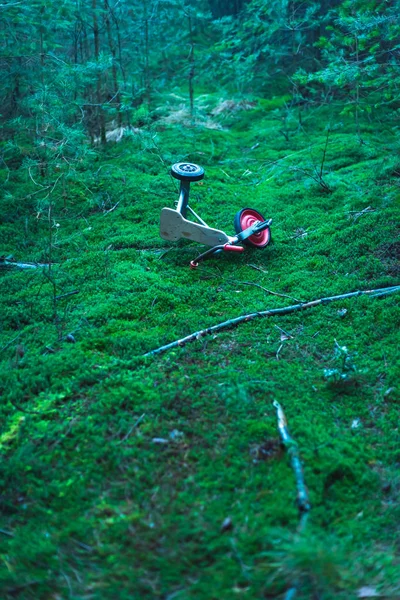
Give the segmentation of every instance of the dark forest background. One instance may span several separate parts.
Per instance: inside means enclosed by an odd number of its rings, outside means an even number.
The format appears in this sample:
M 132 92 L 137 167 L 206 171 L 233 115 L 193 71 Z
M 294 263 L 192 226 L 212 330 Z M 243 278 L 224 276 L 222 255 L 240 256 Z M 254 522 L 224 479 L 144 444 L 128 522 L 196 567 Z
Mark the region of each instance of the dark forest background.
M 225 90 L 232 94 L 269 98 L 287 93 L 286 111 L 327 103 L 344 106 L 342 112 L 353 115 L 361 139 L 360 123 L 384 107 L 392 108 L 393 127 L 398 127 L 400 28 L 397 3 L 378 0 L 314 1 L 211 0 L 192 3 L 165 1 L 85 0 L 54 2 L 35 0 L 29 3 L 9 2 L 1 5 L 1 87 L 2 158 L 12 169 L 24 162 L 25 168 L 36 166 L 42 178 L 52 169 L 70 172 L 88 153 L 86 141 L 106 143 L 106 130 L 117 127 L 140 127 L 159 118 L 165 106 L 165 92 L 185 91 L 190 112 L 195 112 L 195 98 L 202 94 Z

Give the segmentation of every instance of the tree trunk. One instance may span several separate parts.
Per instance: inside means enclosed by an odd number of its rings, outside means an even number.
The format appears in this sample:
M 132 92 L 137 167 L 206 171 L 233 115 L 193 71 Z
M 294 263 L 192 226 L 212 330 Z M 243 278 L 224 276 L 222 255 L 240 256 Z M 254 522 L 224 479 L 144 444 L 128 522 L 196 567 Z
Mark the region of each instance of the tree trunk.
M 188 60 L 189 60 L 189 90 L 190 110 L 190 114 L 193 121 L 194 114 L 194 88 L 193 84 L 194 76 L 194 46 L 192 25 L 192 21 L 190 12 L 188 16 L 189 35 L 190 49 L 189 56 Z
M 112 35 L 110 17 L 110 9 L 108 0 L 104 0 L 104 4 L 106 12 L 106 25 L 108 41 L 110 52 L 112 56 L 112 75 L 114 91 L 113 92 L 113 96 L 115 99 L 117 107 L 117 119 L 118 127 L 122 127 L 122 122 L 121 103 L 118 82 L 116 64 L 116 49 Z
M 100 134 L 101 143 L 106 144 L 105 121 L 104 114 L 102 108 L 102 92 L 101 94 L 102 80 L 101 73 L 98 73 L 96 83 L 96 95 L 97 109 L 96 113 L 97 117 L 97 127 Z M 99 59 L 99 31 L 97 11 L 97 0 L 92 0 L 93 18 L 94 47 L 96 63 Z
M 151 104 L 150 95 L 150 87 L 149 64 L 149 31 L 147 13 L 147 8 L 146 6 L 145 19 L 145 69 L 144 73 L 145 93 L 145 97 L 148 109 L 150 112 L 150 102 Z
M 40 79 L 42 87 L 42 94 L 44 94 L 44 75 L 45 63 L 43 31 L 44 27 L 42 19 L 44 12 L 45 8 L 43 6 L 40 11 L 40 32 L 39 37 L 40 49 Z M 47 173 L 47 162 L 44 157 L 42 159 L 39 155 L 39 171 L 42 178 L 45 178 Z M 40 121 L 40 134 L 44 136 L 44 119 L 43 102 L 42 105 Z M 44 145 L 44 155 L 46 151 L 46 144 L 44 139 L 40 140 L 40 145 Z

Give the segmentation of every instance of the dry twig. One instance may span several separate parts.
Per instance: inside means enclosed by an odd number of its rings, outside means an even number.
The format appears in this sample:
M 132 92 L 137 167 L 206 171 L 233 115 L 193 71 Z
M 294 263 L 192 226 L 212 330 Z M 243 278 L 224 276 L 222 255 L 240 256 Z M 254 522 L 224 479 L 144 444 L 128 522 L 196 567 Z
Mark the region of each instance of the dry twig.
M 366 214 L 376 212 L 376 210 L 370 206 L 367 207 L 360 211 L 351 211 L 351 214 L 353 214 L 352 218 L 353 222 L 354 222 L 362 216 Z
M 309 512 L 311 508 L 307 489 L 305 483 L 303 470 L 297 445 L 291 436 L 288 429 L 286 417 L 281 405 L 276 400 L 272 403 L 277 412 L 278 428 L 282 442 L 289 455 L 292 468 L 295 476 L 297 492 L 297 504 L 299 512 L 299 520 L 298 533 L 301 533 L 305 528 Z M 287 591 L 285 595 L 285 600 L 290 600 L 294 599 L 297 593 L 299 585 L 299 581 L 294 581 L 292 585 Z
M 34 269 L 44 267 L 49 267 L 49 265 L 47 264 L 31 263 L 20 263 L 0 258 L 0 268 L 7 269 L 14 268 L 23 270 L 26 269 Z
M 127 440 L 128 439 L 133 430 L 142 422 L 145 417 L 145 413 L 143 413 L 136 421 L 132 426 L 127 433 L 122 439 L 120 442 L 121 443 Z
M 256 283 L 252 282 L 241 282 L 238 284 L 243 285 L 254 286 L 272 295 L 278 296 L 281 297 L 288 298 L 297 302 L 301 302 L 301 300 L 285 294 L 275 292 L 268 289 Z
M 75 295 L 80 293 L 80 290 L 75 290 L 61 295 L 57 295 L 55 298 L 56 301 L 63 299 L 72 295 Z
M 0 529 L 0 533 L 7 536 L 12 537 L 14 537 L 14 533 L 11 532 L 3 529 Z
M 112 208 L 104 212 L 103 215 L 104 216 L 115 210 L 118 206 L 121 201 L 120 199 Z
M 307 514 L 310 510 L 310 506 L 307 489 L 305 485 L 303 471 L 297 445 L 291 436 L 288 429 L 286 417 L 280 404 L 276 400 L 272 403 L 277 412 L 278 428 L 283 444 L 288 452 L 296 481 L 297 493 L 297 504 L 300 516 L 300 527 L 304 527 Z
M 256 265 L 251 264 L 247 264 L 247 266 L 252 268 L 263 273 L 267 274 L 269 272 Z

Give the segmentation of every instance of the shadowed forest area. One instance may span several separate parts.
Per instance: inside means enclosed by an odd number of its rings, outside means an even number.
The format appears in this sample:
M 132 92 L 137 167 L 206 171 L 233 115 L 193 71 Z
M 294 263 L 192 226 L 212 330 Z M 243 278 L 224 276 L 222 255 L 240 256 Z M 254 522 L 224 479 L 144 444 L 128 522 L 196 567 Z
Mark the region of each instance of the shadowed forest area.
M 230 600 L 400 599 L 399 291 L 400 137 L 400 1 L 375 0 L 198 0 L 61 0 L 57 2 L 5 0 L 0 5 L 0 178 L 2 186 L 0 209 L 0 598 L 7 600 Z M 190 270 L 189 265 L 207 247 L 182 239 L 172 242 L 160 236 L 160 212 L 178 201 L 179 182 L 170 175 L 171 164 L 201 164 L 206 177 L 191 184 L 191 204 L 206 222 L 234 237 L 234 217 L 242 208 L 253 207 L 270 220 L 272 241 L 264 249 L 246 245 L 244 253 L 222 252 Z

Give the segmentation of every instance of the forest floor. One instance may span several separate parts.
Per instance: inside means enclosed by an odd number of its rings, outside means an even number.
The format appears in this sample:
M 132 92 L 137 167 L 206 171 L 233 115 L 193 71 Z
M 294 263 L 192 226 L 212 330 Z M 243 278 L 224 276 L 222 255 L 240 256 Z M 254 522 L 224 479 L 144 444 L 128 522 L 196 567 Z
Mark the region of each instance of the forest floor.
M 7 181 L 8 195 L 1 205 L 0 255 L 12 254 L 17 262 L 46 262 L 50 235 L 53 265 L 49 279 L 47 268 L 1 270 L 0 391 L 1 507 L 0 538 L 2 598 L 99 600 L 283 598 L 286 589 L 297 582 L 299 599 L 400 598 L 399 297 L 355 298 L 287 315 L 254 321 L 150 359 L 143 354 L 195 331 L 239 315 L 353 291 L 399 284 L 399 226 L 400 170 L 396 137 L 388 118 L 363 124 L 361 144 L 353 124 L 326 107 L 303 113 L 301 127 L 294 115 L 287 121 L 278 116 L 273 101 L 259 101 L 254 107 L 218 112 L 192 127 L 173 119 L 157 123 L 110 147 L 93 162 L 92 179 L 68 185 L 61 199 L 56 194 L 50 221 L 27 176 L 11 174 Z M 208 223 L 233 233 L 232 219 L 238 210 L 249 205 L 273 220 L 271 246 L 202 262 L 196 271 L 187 266 L 200 250 L 194 243 L 168 243 L 159 237 L 159 211 L 177 200 L 177 182 L 168 175 L 170 165 L 182 159 L 205 167 L 206 179 L 192 186 L 192 205 Z M 286 452 L 281 448 L 273 399 L 282 405 L 301 455 L 312 507 L 305 531 L 297 536 L 296 484 Z

